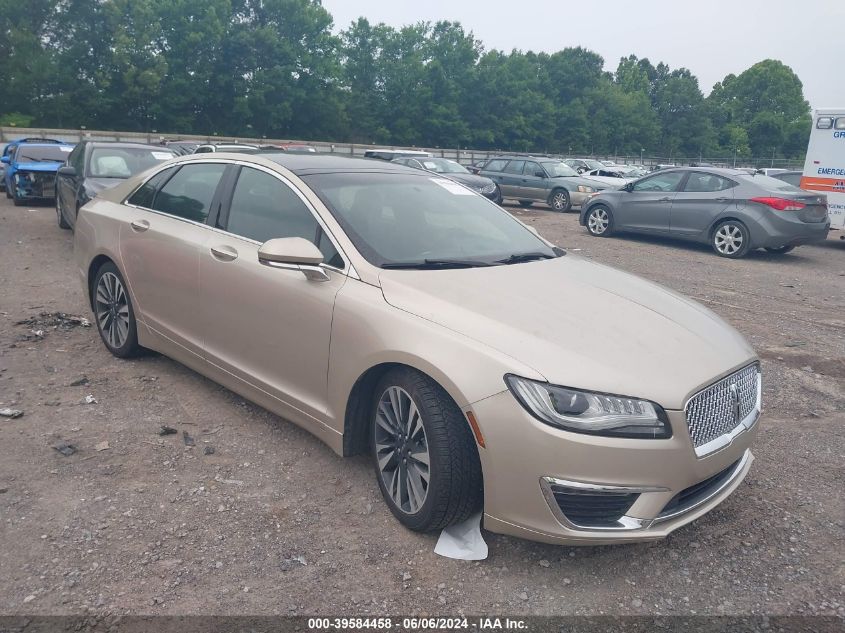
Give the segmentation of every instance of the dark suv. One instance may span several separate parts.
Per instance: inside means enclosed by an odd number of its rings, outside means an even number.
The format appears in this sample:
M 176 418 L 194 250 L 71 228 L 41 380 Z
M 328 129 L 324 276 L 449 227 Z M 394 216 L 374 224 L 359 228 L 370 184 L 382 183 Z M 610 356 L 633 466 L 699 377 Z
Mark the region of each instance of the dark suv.
M 517 199 L 522 207 L 529 207 L 535 202 L 545 202 L 556 211 L 564 212 L 574 208 L 579 208 L 593 194 L 608 187 L 603 183 L 578 175 L 576 171 L 558 159 L 521 156 L 501 156 L 490 159 L 483 165 L 478 173 L 491 179 L 497 184 L 503 198 Z

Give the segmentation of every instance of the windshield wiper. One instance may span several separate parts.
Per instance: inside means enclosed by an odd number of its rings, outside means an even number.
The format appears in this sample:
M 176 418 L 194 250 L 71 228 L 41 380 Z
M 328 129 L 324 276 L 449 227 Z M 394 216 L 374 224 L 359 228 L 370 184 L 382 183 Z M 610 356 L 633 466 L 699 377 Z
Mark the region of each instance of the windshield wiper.
M 453 259 L 426 259 L 421 262 L 391 262 L 380 265 L 382 269 L 426 269 L 449 268 L 465 268 L 490 266 L 491 264 L 482 261 Z
M 549 259 L 557 257 L 546 253 L 536 252 L 530 252 L 528 253 L 524 253 L 514 254 L 504 259 L 496 260 L 497 263 L 508 264 L 512 264 L 543 259 Z

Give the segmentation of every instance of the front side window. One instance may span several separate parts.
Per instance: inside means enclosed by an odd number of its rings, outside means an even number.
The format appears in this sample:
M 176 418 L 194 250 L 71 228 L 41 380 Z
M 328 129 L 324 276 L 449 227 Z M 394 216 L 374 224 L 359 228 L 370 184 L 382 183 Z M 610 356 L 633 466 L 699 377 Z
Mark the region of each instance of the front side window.
M 568 177 L 577 176 L 578 174 L 571 166 L 559 161 L 552 162 L 542 163 L 548 173 L 553 177 Z
M 693 172 L 690 175 L 684 187 L 684 192 L 715 192 L 728 189 L 736 185 L 730 180 L 717 175 L 700 172 Z
M 274 176 L 252 168 L 243 168 L 238 178 L 230 205 L 226 231 L 262 243 L 275 238 L 301 237 L 317 245 L 323 254 L 325 263 L 338 268 L 343 268 L 343 260 L 320 226 L 313 214 L 297 194 L 286 184 Z
M 545 172 L 540 164 L 532 161 L 526 161 L 524 168 L 524 174 L 528 176 L 537 177 L 543 177 L 537 175 L 541 173 L 545 176 Z
M 327 206 L 361 254 L 374 266 L 395 267 L 448 260 L 484 264 L 496 263 L 513 255 L 536 254 L 540 258 L 557 256 L 556 252 L 503 209 L 452 181 L 431 175 L 368 173 L 364 174 L 333 173 L 311 175 L 302 177 Z
M 684 172 L 665 172 L 636 182 L 633 187 L 633 191 L 640 192 L 675 192 L 684 175 Z
M 156 194 L 152 205 L 152 209 L 182 218 L 202 223 L 206 220 L 217 188 L 227 165 L 217 163 L 184 165 Z

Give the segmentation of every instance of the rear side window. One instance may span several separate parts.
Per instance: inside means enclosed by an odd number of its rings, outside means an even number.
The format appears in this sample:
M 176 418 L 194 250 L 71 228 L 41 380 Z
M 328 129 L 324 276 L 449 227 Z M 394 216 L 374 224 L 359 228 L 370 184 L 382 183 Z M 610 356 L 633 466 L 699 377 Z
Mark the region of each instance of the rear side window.
M 633 191 L 642 192 L 671 192 L 676 191 L 678 186 L 684 175 L 684 172 L 666 172 L 638 181 L 633 187 Z
M 508 164 L 503 171 L 510 174 L 522 174 L 525 161 L 521 160 L 511 160 Z
M 243 167 L 237 181 L 230 206 L 226 231 L 262 243 L 274 238 L 299 237 L 309 240 L 320 248 L 326 263 L 337 268 L 343 268 L 343 261 L 329 239 L 325 235 L 311 211 L 291 188 L 277 178 L 259 170 Z
M 725 190 L 735 186 L 735 182 L 717 175 L 700 172 L 694 172 L 690 174 L 684 188 L 684 192 L 713 192 Z
M 498 160 L 490 160 L 483 168 L 484 171 L 488 171 L 501 172 L 503 171 L 508 161 L 506 160 Z
M 152 208 L 153 199 L 158 188 L 176 171 L 177 167 L 171 167 L 160 172 L 151 178 L 132 194 L 127 201 L 129 204 L 144 208 Z
M 171 215 L 201 223 L 205 222 L 218 185 L 227 165 L 216 163 L 185 165 L 160 189 L 155 197 L 151 208 Z

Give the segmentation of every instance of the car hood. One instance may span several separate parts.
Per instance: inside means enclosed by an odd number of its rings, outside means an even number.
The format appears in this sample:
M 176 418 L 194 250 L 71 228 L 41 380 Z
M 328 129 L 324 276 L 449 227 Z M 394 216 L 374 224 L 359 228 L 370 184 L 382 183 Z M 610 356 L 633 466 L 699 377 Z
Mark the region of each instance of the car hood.
M 125 182 L 125 179 L 115 178 L 99 178 L 89 177 L 85 179 L 83 184 L 86 189 L 92 193 L 97 194 L 104 190 L 109 189 Z
M 705 307 L 677 293 L 633 275 L 571 255 L 554 259 L 503 266 L 427 271 L 381 271 L 380 280 L 387 303 L 462 334 L 515 359 L 515 372 L 520 365 L 529 367 L 554 384 L 653 400 L 668 409 L 682 409 L 687 397 L 702 386 L 755 358 L 754 352 L 742 336 Z
M 63 166 L 63 163 L 53 162 L 29 162 L 25 163 L 17 163 L 15 166 L 16 171 L 39 172 L 57 172 L 60 167 Z
M 579 187 L 579 185 L 592 187 L 597 190 L 601 190 L 607 187 L 607 184 L 589 177 L 581 176 L 557 176 L 552 178 L 555 180 L 564 181 Z
M 441 175 L 474 189 L 479 189 L 492 183 L 493 181 L 489 178 L 472 174 L 454 173 L 442 174 Z

